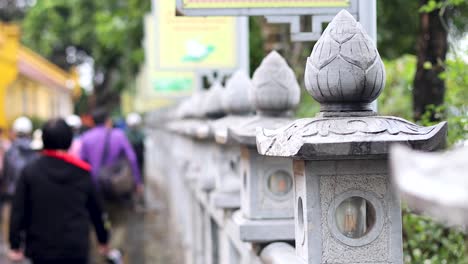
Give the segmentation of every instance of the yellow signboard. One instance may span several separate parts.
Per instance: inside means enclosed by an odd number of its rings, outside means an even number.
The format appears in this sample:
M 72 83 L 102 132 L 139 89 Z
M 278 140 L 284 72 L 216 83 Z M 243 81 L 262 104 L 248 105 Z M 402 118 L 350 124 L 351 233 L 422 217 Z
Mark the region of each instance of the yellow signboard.
M 157 65 L 158 69 L 231 69 L 237 67 L 237 29 L 236 18 L 230 17 L 181 17 L 175 15 L 176 0 L 157 0 L 157 33 L 156 40 L 158 46 Z
M 183 0 L 183 7 L 186 8 L 289 8 L 312 7 L 345 7 L 349 6 L 349 0 Z

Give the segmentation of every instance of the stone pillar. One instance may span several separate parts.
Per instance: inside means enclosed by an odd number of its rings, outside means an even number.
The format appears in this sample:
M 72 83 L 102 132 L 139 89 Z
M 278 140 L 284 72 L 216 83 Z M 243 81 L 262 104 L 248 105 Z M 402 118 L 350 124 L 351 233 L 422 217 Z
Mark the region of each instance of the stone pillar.
M 259 152 L 264 155 L 294 158 L 294 197 L 296 253 L 310 264 L 327 263 L 403 263 L 401 210 L 399 197 L 394 192 L 390 183 L 387 163 L 389 146 L 394 143 L 399 143 L 423 150 L 433 150 L 443 146 L 446 130 L 446 123 L 430 127 L 422 127 L 396 117 L 380 116 L 373 112 L 370 103 L 377 98 L 385 84 L 385 69 L 375 46 L 359 24 L 347 11 L 341 11 L 328 26 L 314 48 L 307 62 L 305 77 L 306 89 L 321 105 L 321 112 L 314 118 L 300 119 L 285 127 L 275 130 L 262 130 L 257 133 L 257 143 Z
M 294 240 L 293 185 L 292 160 L 285 158 L 260 156 L 257 151 L 255 142 L 256 130 L 259 127 L 271 129 L 277 128 L 291 122 L 290 113 L 298 105 L 300 97 L 300 89 L 293 72 L 286 62 L 277 52 L 272 51 L 263 61 L 254 74 L 251 98 L 257 114 L 236 126 L 230 125 L 228 129 L 226 141 L 234 143 L 241 147 L 241 168 L 239 172 L 241 179 L 241 212 L 237 212 L 233 217 L 238 229 L 240 239 L 249 242 L 264 242 Z
M 203 136 L 210 139 L 210 151 L 209 155 L 212 155 L 211 161 L 208 161 L 204 166 L 212 168 L 214 188 L 210 196 L 210 201 L 216 208 L 223 209 L 237 209 L 240 205 L 240 182 L 237 174 L 238 166 L 237 166 L 240 153 L 238 149 L 216 144 L 215 140 L 215 133 L 220 127 L 224 127 L 228 121 L 233 121 L 229 116 L 224 118 L 225 112 L 223 104 L 223 99 L 225 96 L 225 89 L 222 89 L 221 85 L 218 84 L 213 87 L 205 104 L 206 113 L 207 117 L 214 118 L 219 118 L 208 123 L 204 131 L 199 131 L 199 136 Z

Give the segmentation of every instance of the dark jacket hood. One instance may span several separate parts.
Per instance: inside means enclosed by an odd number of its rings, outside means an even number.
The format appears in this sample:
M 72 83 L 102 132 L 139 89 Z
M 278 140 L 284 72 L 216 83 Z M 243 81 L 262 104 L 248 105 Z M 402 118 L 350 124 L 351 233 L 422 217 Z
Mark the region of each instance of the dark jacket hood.
M 78 181 L 83 180 L 79 178 L 84 176 L 82 174 L 86 172 L 76 166 L 65 161 L 57 158 L 42 155 L 38 160 L 40 164 L 41 168 L 47 177 L 52 181 L 59 184 L 67 184 Z

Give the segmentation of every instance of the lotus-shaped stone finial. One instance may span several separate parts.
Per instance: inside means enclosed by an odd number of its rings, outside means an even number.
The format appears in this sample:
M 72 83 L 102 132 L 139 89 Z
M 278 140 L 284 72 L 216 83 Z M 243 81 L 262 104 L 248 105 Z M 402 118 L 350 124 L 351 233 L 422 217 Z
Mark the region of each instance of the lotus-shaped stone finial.
M 205 111 L 202 106 L 205 105 L 207 92 L 205 91 L 202 91 L 195 93 L 190 97 L 189 102 L 189 109 L 187 117 L 192 118 L 203 118 L 205 114 Z
M 298 105 L 300 98 L 300 89 L 293 70 L 289 67 L 285 59 L 279 55 L 276 51 L 272 51 L 269 55 L 265 57 L 261 64 L 255 72 L 252 80 L 254 85 L 254 89 L 252 95 L 252 100 L 257 112 L 269 115 L 281 115 L 288 112 L 293 109 Z
M 206 116 L 210 118 L 218 118 L 223 116 L 224 115 L 224 111 L 221 102 L 223 95 L 224 90 L 221 84 L 217 82 L 215 82 L 206 93 L 206 97 L 204 103 L 205 104 L 200 107 L 202 107 L 205 115 Z
M 249 77 L 244 71 L 238 70 L 232 76 L 227 82 L 226 85 L 222 100 L 222 105 L 225 111 L 230 114 L 239 115 L 247 114 L 253 111 L 253 106 L 249 98 L 249 96 L 253 89 L 253 85 Z
M 362 111 L 371 110 L 370 103 L 378 97 L 385 85 L 385 70 L 379 54 L 373 42 L 353 16 L 345 10 L 341 10 L 332 21 L 325 30 L 322 36 L 315 45 L 311 54 L 307 61 L 305 76 L 305 86 L 314 99 L 321 103 L 321 111 Z

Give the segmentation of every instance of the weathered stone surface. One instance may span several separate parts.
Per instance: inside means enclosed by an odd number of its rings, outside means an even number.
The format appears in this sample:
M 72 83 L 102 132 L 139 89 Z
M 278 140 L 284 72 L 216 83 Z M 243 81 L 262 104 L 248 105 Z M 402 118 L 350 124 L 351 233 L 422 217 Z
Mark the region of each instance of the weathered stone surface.
M 249 77 L 244 71 L 238 70 L 233 74 L 231 78 L 227 81 L 225 91 L 224 91 L 221 103 L 225 112 L 232 115 L 244 115 L 253 112 L 254 108 L 251 101 L 249 97 L 253 90 L 253 85 Z
M 390 158 L 394 181 L 405 201 L 412 208 L 424 212 L 449 225 L 465 225 L 468 221 L 468 180 L 467 176 L 468 168 L 468 147 L 460 148 L 444 153 L 424 153 L 411 150 L 402 146 L 395 146 L 392 149 Z
M 279 241 L 294 240 L 294 219 L 260 219 L 252 220 L 244 217 L 240 211 L 236 211 L 233 215 L 233 220 L 236 224 L 238 228 L 239 236 L 242 241 L 251 242 L 262 242 Z
M 385 159 L 377 159 L 373 160 L 364 160 L 306 161 L 298 160 L 294 161 L 295 189 L 296 252 L 310 263 L 373 263 L 385 264 L 390 263 L 403 263 L 402 256 L 401 215 L 400 202 L 398 198 L 393 192 L 387 175 L 388 171 Z M 344 235 L 337 229 L 336 209 L 348 197 L 363 197 L 375 211 L 375 222 L 370 225 L 364 236 L 357 238 L 351 238 Z
M 361 25 L 347 11 L 343 10 L 338 14 L 328 26 L 319 40 L 315 45 L 310 57 L 308 58 L 306 67 L 305 80 L 306 87 L 309 92 L 317 101 L 321 103 L 321 111 L 328 111 L 371 110 L 369 104 L 376 99 L 384 87 L 385 83 L 385 74 L 384 67 L 377 50 L 372 41 L 364 31 Z
M 257 153 L 254 148 L 242 146 L 241 159 L 242 188 L 241 197 L 241 209 L 243 216 L 249 219 L 254 220 L 283 219 L 292 219 L 294 215 L 292 203 L 293 199 L 293 185 L 292 162 L 290 159 L 262 156 Z M 280 194 L 275 187 L 275 180 L 282 188 Z
M 272 51 L 262 62 L 261 64 L 255 72 L 252 79 L 254 86 L 252 97 L 253 103 L 258 113 L 262 114 L 275 116 L 283 114 L 289 110 L 293 109 L 298 105 L 300 98 L 300 89 L 294 73 L 287 63 L 276 51 Z
M 230 209 L 236 209 L 240 207 L 240 197 L 241 187 L 239 167 L 240 155 L 239 147 L 228 145 L 217 145 L 212 153 L 216 156 L 216 162 L 213 164 L 216 169 L 215 177 L 216 187 L 212 194 L 211 199 L 214 205 L 219 208 Z
M 296 157 L 306 159 L 321 159 L 329 157 L 344 156 L 355 158 L 362 156 L 388 154 L 390 145 L 394 143 L 400 143 L 412 146 L 414 148 L 425 150 L 434 150 L 443 146 L 447 127 L 445 122 L 429 127 L 422 127 L 411 123 L 401 118 L 382 116 L 367 116 L 363 117 L 320 118 L 310 118 L 297 120 L 288 126 L 274 130 L 262 130 L 257 133 L 257 144 L 259 152 L 264 155 L 288 157 Z

